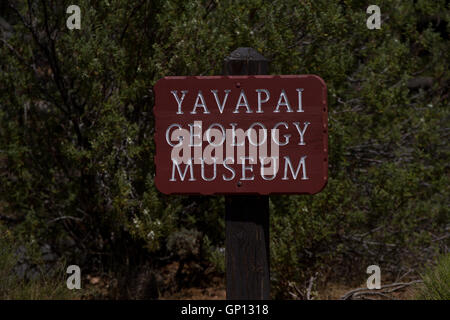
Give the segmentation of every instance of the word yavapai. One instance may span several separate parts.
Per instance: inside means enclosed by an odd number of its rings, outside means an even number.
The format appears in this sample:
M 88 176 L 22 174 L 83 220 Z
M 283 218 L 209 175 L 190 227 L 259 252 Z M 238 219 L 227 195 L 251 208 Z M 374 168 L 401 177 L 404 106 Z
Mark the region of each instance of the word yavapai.
M 240 92 L 239 96 L 235 103 L 231 102 L 230 103 L 234 113 L 239 113 L 241 108 L 245 108 L 245 113 L 253 113 L 254 108 L 249 105 L 246 92 L 242 89 Z M 218 90 L 212 89 L 209 94 L 213 95 L 215 101 L 220 114 L 222 114 L 226 107 L 229 95 L 229 93 L 232 91 L 228 89 L 224 90 L 222 101 L 220 98 Z M 270 92 L 266 89 L 256 89 L 257 98 L 256 113 L 264 113 L 263 108 L 262 109 L 264 103 L 268 103 L 270 99 Z M 197 109 L 201 108 L 204 114 L 209 114 L 210 111 L 205 102 L 204 93 L 200 90 L 198 90 L 195 102 L 190 112 L 192 114 L 197 114 Z M 287 112 L 295 112 L 290 103 L 284 89 L 282 89 L 278 98 L 278 101 L 273 113 L 279 113 L 281 107 L 285 107 Z M 183 102 L 186 96 L 190 92 L 187 90 L 182 90 L 179 94 L 177 90 L 171 91 L 177 103 L 177 110 L 176 114 L 184 114 L 183 107 Z M 296 112 L 304 112 L 302 105 L 302 88 L 297 88 L 297 99 Z

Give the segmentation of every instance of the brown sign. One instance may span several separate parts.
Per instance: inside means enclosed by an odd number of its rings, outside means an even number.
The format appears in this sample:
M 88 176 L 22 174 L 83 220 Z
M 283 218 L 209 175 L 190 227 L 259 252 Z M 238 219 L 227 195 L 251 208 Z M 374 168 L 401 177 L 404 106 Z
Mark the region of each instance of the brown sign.
M 155 135 L 156 153 L 155 157 L 156 171 L 155 184 L 160 191 L 167 194 L 313 194 L 323 190 L 328 178 L 328 142 L 326 85 L 320 77 L 313 75 L 287 75 L 283 76 L 222 76 L 200 77 L 166 77 L 155 83 Z

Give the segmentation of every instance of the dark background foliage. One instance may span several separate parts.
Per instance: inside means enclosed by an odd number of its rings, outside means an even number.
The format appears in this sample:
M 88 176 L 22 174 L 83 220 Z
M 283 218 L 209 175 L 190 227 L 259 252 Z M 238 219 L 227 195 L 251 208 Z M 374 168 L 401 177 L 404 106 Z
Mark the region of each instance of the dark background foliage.
M 126 285 L 141 277 L 149 280 L 148 287 L 158 287 L 150 295 L 156 297 L 169 287 L 160 280 L 159 270 L 174 261 L 179 262 L 176 275 L 178 286 L 197 284 L 211 271 L 223 275 L 224 197 L 164 196 L 154 188 L 153 99 L 152 84 L 165 75 L 220 75 L 224 58 L 237 47 L 253 47 L 271 60 L 271 74 L 319 74 L 328 85 L 330 165 L 328 185 L 322 193 L 312 196 L 271 196 L 271 249 L 272 295 L 277 298 L 291 298 L 289 291 L 293 284 L 302 291 L 313 276 L 318 286 L 333 281 L 362 281 L 368 264 L 377 264 L 393 278 L 420 268 L 439 254 L 448 252 L 449 218 L 449 5 L 448 1 L 377 1 L 382 13 L 381 30 L 367 30 L 366 1 L 265 1 L 261 0 L 131 1 L 116 0 L 40 1 L 1 1 L 0 10 L 0 225 L 12 232 L 17 242 L 36 247 L 49 246 L 55 255 L 81 267 L 85 273 L 111 272 L 119 279 L 119 297 L 136 297 Z M 81 30 L 68 30 L 66 9 L 71 3 L 81 7 Z

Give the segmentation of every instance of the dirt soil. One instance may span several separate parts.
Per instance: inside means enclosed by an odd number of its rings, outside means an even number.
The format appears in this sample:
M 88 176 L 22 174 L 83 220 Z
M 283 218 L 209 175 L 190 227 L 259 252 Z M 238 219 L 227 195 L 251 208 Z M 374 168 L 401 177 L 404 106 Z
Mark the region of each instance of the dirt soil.
M 189 286 L 185 283 L 180 285 L 176 280 L 176 274 L 178 267 L 178 263 L 170 263 L 159 273 L 159 283 L 161 287 L 159 293 L 159 299 L 164 300 L 222 300 L 226 299 L 226 289 L 225 276 L 212 273 L 205 272 L 200 282 L 199 280 L 188 283 L 198 283 Z M 96 275 L 88 275 L 85 280 L 87 293 L 83 299 L 117 299 L 119 296 L 114 294 L 114 290 L 117 290 L 117 280 L 106 276 Z M 366 283 L 359 283 L 347 284 L 330 281 L 323 286 L 315 289 L 312 294 L 312 299 L 317 300 L 338 300 L 350 291 L 360 288 L 366 288 Z M 364 299 L 394 299 L 407 300 L 415 298 L 418 286 L 408 286 L 390 293 L 385 296 L 377 293 L 361 297 Z M 395 280 L 385 279 L 382 285 L 386 285 L 395 282 Z M 192 275 L 188 267 L 184 276 Z M 400 282 L 408 282 L 415 279 L 405 279 Z M 382 292 L 375 289 L 374 292 Z M 144 296 L 140 299 L 146 299 Z

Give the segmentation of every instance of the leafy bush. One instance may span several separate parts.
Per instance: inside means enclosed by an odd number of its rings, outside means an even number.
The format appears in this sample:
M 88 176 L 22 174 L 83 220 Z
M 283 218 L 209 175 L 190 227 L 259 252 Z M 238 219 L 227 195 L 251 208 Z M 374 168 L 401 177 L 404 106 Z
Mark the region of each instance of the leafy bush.
M 420 293 L 418 297 L 419 299 L 432 300 L 450 300 L 450 253 L 441 257 L 438 261 L 436 266 L 432 268 L 429 268 L 423 276 L 424 286 Z
M 221 269 L 222 253 L 216 251 L 224 244 L 224 197 L 164 196 L 154 188 L 153 100 L 152 85 L 163 76 L 221 74 L 223 58 L 239 46 L 253 47 L 270 59 L 272 74 L 318 74 L 326 81 L 328 89 L 329 121 L 329 184 L 322 193 L 312 196 L 271 196 L 271 236 L 273 295 L 280 298 L 288 297 L 287 287 L 290 280 L 301 286 L 318 272 L 322 282 L 335 278 L 354 279 L 365 276 L 365 266 L 377 263 L 387 272 L 396 273 L 408 270 L 447 250 L 442 240 L 449 226 L 449 146 L 448 141 L 450 48 L 448 38 L 449 7 L 446 1 L 411 0 L 399 2 L 379 0 L 383 22 L 380 30 L 367 30 L 366 1 L 278 1 L 275 7 L 271 1 L 258 0 L 242 1 L 96 1 L 78 0 L 83 15 L 81 30 L 67 30 L 65 23 L 68 1 L 5 1 L 1 3 L 0 83 L 0 215 L 21 242 L 47 244 L 59 255 L 83 267 L 85 271 L 113 271 L 121 274 L 147 262 L 156 269 L 177 258 L 177 234 L 182 230 L 208 240 L 193 242 L 199 246 L 204 242 L 209 253 L 194 247 L 189 251 Z
M 0 224 L 0 300 L 11 300 L 15 299 L 26 300 L 78 299 L 79 295 L 77 291 L 72 291 L 67 288 L 66 283 L 66 276 L 65 271 L 61 265 L 57 264 L 52 267 L 57 269 L 50 271 L 39 270 L 39 272 L 33 274 L 31 280 L 19 275 L 17 268 L 19 259 L 17 255 L 18 247 L 14 243 L 10 232 L 6 231 Z

